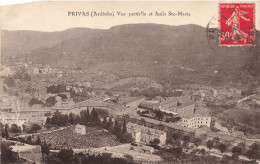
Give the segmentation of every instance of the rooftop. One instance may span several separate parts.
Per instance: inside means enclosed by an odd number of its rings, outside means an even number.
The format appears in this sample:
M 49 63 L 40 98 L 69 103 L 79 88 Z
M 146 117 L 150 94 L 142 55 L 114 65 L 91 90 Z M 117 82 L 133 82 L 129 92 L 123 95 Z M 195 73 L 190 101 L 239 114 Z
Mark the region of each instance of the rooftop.
M 143 133 L 149 133 L 155 135 L 160 135 L 158 136 L 163 135 L 166 133 L 166 132 L 151 128 L 147 127 L 132 123 L 129 122 L 127 125 L 127 128 L 135 130 L 136 132 L 140 132 L 141 131 Z
M 187 119 L 191 119 L 195 117 L 211 117 L 211 116 L 207 114 L 208 115 L 204 114 L 206 115 L 197 114 L 199 113 L 194 113 L 192 114 L 187 114 L 182 116 L 182 117 Z
M 120 104 L 126 105 L 133 102 L 143 99 L 145 99 L 145 97 L 143 96 L 139 97 L 130 97 L 120 98 L 119 101 Z

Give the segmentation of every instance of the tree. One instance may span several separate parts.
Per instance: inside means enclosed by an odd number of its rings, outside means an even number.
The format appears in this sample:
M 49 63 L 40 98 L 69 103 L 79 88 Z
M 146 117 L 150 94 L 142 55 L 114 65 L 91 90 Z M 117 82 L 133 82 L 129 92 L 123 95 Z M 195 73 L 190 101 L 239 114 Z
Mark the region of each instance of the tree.
M 220 153 L 224 153 L 226 151 L 227 147 L 228 146 L 222 143 L 219 143 L 218 145 L 218 149 L 222 152 Z
M 226 164 L 230 162 L 231 161 L 231 157 L 227 155 L 224 155 L 221 160 L 221 163 Z
M 73 158 L 73 150 L 71 149 L 62 149 L 58 154 L 58 156 L 59 160 L 60 160 L 64 163 L 71 163 Z
M 43 102 L 42 101 L 38 99 L 33 97 L 29 102 L 28 104 L 31 106 L 38 104 L 43 104 Z
M 134 141 L 132 137 L 132 134 L 130 133 L 124 133 L 122 137 L 121 142 L 130 143 Z
M 251 159 L 260 159 L 260 144 L 259 143 L 255 143 L 249 147 L 251 148 L 246 152 L 246 156 L 250 158 Z
M 3 129 L 1 136 L 2 134 L 2 137 L 7 139 L 8 138 L 9 138 L 8 125 L 9 124 L 5 124 L 4 131 Z
M 120 138 L 120 137 L 122 134 L 121 127 L 118 120 L 115 120 L 115 122 L 113 134 Z
M 1 143 L 1 162 L 4 163 L 12 163 L 16 161 L 16 158 L 15 158 L 13 153 L 11 149 L 9 144 L 5 143 Z
M 67 126 L 65 125 L 69 124 L 69 116 L 66 114 L 61 114 L 60 118 L 60 122 L 59 125 L 62 126 Z
M 185 142 L 189 142 L 190 140 L 190 136 L 189 135 L 185 135 L 183 138 L 183 139 Z
M 151 142 L 150 140 L 150 145 L 153 146 L 158 146 L 160 144 L 160 140 L 157 138 L 153 139 Z
M 170 150 L 171 153 L 178 157 L 182 154 L 182 149 L 179 145 L 178 147 L 172 148 Z
M 45 125 L 45 126 L 48 130 L 51 126 L 51 118 L 49 117 L 47 117 Z
M 98 114 L 94 108 L 93 109 L 91 112 L 91 114 L 90 114 L 92 119 L 90 120 L 92 120 L 92 124 L 94 124 L 95 125 L 100 123 L 99 117 Z
M 38 136 L 35 142 L 35 145 L 41 145 L 41 140 Z
M 45 104 L 45 106 L 50 107 L 54 106 L 56 103 L 57 102 L 55 97 L 53 96 L 51 96 L 47 98 Z
M 179 132 L 175 131 L 177 132 L 175 132 L 172 134 L 172 138 L 176 141 L 179 139 L 180 139 L 181 136 Z
M 80 116 L 82 126 L 83 125 L 87 125 L 86 111 L 87 110 L 83 110 L 81 111 L 80 112 Z
M 194 142 L 193 140 L 195 146 L 197 147 L 202 143 L 202 139 L 200 138 L 194 138 Z
M 218 137 L 214 137 L 213 139 L 214 145 L 218 145 L 220 141 L 220 138 Z
M 206 144 L 207 146 L 207 147 L 209 150 L 213 148 L 214 144 L 214 141 L 210 140 L 209 141 L 208 140 Z
M 69 116 L 69 120 L 70 124 L 75 124 L 75 114 L 74 113 L 70 113 Z
M 16 86 L 15 85 L 14 78 L 11 76 L 9 76 L 5 78 L 3 83 L 10 87 Z
M 29 137 L 28 135 L 25 142 L 28 144 L 32 144 L 32 138 L 29 134 Z
M 102 126 L 105 128 L 107 124 L 107 118 L 105 116 L 103 119 Z
M 59 94 L 57 95 L 63 99 L 61 100 L 67 99 L 68 98 L 66 94 Z
M 162 113 L 160 110 L 156 110 L 155 113 L 155 118 L 158 120 L 162 120 L 164 117 L 163 111 Z
M 16 125 L 18 124 L 12 124 L 11 127 L 10 132 L 13 133 L 21 133 L 21 128 Z
M 113 122 L 111 117 L 110 117 L 106 127 L 107 130 L 109 130 L 113 128 Z M 111 130 L 110 132 L 112 132 Z
M 31 128 L 32 133 L 33 132 L 34 132 L 38 133 L 36 132 L 41 129 L 41 126 L 37 124 L 33 124 Z
M 122 130 L 122 134 L 128 133 L 127 132 L 126 121 L 123 122 Z
M 75 124 L 79 124 L 80 122 L 80 116 L 78 115 L 76 115 L 75 120 Z
M 139 120 L 139 124 L 143 126 L 145 126 L 146 122 L 144 118 L 143 118 Z
M 49 155 L 50 149 L 46 142 L 44 140 L 44 142 L 41 146 L 42 153 L 48 155 Z
M 236 146 L 232 148 L 232 153 L 237 156 L 241 155 L 242 151 L 242 148 L 238 146 Z

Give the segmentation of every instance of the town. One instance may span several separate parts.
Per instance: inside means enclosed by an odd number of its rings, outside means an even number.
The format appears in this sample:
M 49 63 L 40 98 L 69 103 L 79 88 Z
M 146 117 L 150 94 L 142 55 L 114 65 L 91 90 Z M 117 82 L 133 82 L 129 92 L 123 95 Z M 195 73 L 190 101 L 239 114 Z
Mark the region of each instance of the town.
M 260 109 L 260 87 L 253 90 L 244 90 L 237 88 L 214 87 L 198 83 L 178 85 L 178 87 L 170 87 L 151 78 L 138 76 L 126 77 L 121 77 L 115 74 L 94 68 L 71 67 L 66 65 L 56 66 L 37 64 L 22 58 L 11 57 L 5 60 L 6 64 L 1 66 L 0 70 L 1 82 L 0 98 L 1 142 L 1 157 L 3 161 L 16 162 L 16 161 L 34 163 L 86 163 L 90 162 L 99 163 L 165 163 L 169 162 L 176 163 L 260 163 L 260 148 L 259 127 L 239 123 L 233 118 L 234 110 L 247 110 L 249 116 L 244 118 L 250 123 L 250 118 L 258 118 L 252 113 Z

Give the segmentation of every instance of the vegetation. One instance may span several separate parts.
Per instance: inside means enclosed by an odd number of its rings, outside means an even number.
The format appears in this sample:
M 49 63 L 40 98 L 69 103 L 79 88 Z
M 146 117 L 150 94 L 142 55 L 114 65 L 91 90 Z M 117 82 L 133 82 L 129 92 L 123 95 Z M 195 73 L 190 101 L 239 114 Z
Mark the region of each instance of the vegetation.
M 29 105 L 32 106 L 38 104 L 43 105 L 43 102 L 37 98 L 34 98 L 34 97 L 29 101 Z
M 12 124 L 11 127 L 10 132 L 13 133 L 21 133 L 21 127 L 17 126 L 17 124 Z
M 55 97 L 53 96 L 51 96 L 47 98 L 45 104 L 44 105 L 48 107 L 51 107 L 55 105 L 57 101 Z
M 14 87 L 15 85 L 14 78 L 11 76 L 9 76 L 5 78 L 3 83 L 10 87 Z
M 47 87 L 47 93 L 58 94 L 59 93 L 66 92 L 66 86 L 61 84 L 57 84 L 59 85 L 54 85 Z
M 1 143 L 1 162 L 4 163 L 14 163 L 18 160 L 15 158 L 15 156 L 10 147 L 11 145 L 7 143 Z
M 9 125 L 5 124 L 4 129 L 1 134 L 2 137 L 8 139 L 9 137 L 8 126 Z
M 214 141 L 210 140 L 209 141 L 208 140 L 206 144 L 207 146 L 207 147 L 209 150 L 213 148 L 214 144 Z

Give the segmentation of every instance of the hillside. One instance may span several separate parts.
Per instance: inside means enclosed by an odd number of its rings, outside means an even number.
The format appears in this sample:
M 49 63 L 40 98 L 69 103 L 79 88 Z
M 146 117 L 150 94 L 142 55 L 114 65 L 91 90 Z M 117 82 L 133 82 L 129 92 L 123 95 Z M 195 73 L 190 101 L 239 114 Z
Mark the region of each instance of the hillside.
M 48 33 L 21 31 L 3 35 L 3 40 L 5 40 L 4 47 L 9 47 L 9 49 L 16 49 L 21 46 L 26 52 L 26 56 L 36 63 L 67 65 L 77 65 L 83 67 L 91 66 L 105 71 L 109 71 L 124 77 L 135 75 L 142 76 L 149 76 L 153 78 L 168 81 L 174 78 L 182 77 L 186 81 L 190 79 L 197 81 L 206 81 L 209 83 L 221 81 L 226 83 L 232 81 L 237 82 L 243 78 L 248 79 L 248 76 L 259 79 L 260 61 L 259 53 L 260 55 L 259 40 L 257 40 L 256 46 L 251 48 L 247 47 L 218 47 L 218 45 L 214 45 L 215 49 L 212 49 L 206 35 L 206 29 L 200 26 L 194 25 L 173 26 L 153 24 L 131 24 L 127 25 L 122 25 L 113 27 L 107 30 L 75 29 L 60 32 Z M 218 74 L 213 74 L 214 71 L 218 71 Z M 21 33 L 17 37 L 15 33 Z M 2 54 L 7 55 L 6 50 Z M 260 36 L 258 31 L 256 36 Z M 28 43 L 33 42 L 33 44 Z
M 56 32 L 48 32 L 30 31 L 26 30 L 18 31 L 13 31 L 3 30 L 1 31 L 2 39 L 2 54 L 5 56 L 15 56 L 27 54 L 30 54 L 32 50 L 43 47 L 50 47 L 55 45 L 67 39 L 79 38 L 82 34 L 86 34 L 91 33 L 94 31 L 98 31 L 99 30 L 95 30 L 86 28 L 72 28 L 74 29 L 69 29 L 64 31 Z

